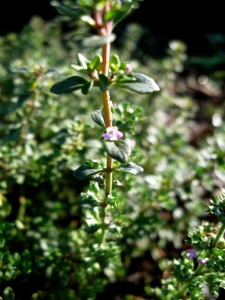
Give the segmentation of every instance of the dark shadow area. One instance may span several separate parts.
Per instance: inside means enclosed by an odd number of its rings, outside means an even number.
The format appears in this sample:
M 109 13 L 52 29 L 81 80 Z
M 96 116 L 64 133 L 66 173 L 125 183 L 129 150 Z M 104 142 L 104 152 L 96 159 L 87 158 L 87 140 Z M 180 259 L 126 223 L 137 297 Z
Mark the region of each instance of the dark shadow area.
M 197 6 L 195 2 L 177 3 L 164 3 L 161 1 L 155 1 L 151 2 L 146 0 L 140 3 L 140 7 L 121 23 L 119 27 L 124 28 L 127 23 L 134 22 L 141 24 L 147 28 L 154 39 L 154 49 L 152 49 L 152 55 L 157 56 L 162 56 L 168 44 L 168 41 L 176 39 L 184 41 L 188 46 L 188 54 L 193 54 L 198 55 L 211 53 L 208 47 L 206 36 L 212 34 L 225 34 L 225 30 L 223 22 L 223 12 L 222 3 L 218 1 L 210 6 L 203 2 Z M 49 0 L 41 0 L 37 2 L 26 0 L 21 1 L 6 1 L 2 4 L 0 14 L 0 35 L 4 35 L 10 32 L 19 32 L 29 21 L 32 16 L 37 15 L 41 16 L 44 20 L 50 20 L 59 14 L 56 11 L 51 5 Z M 141 46 L 148 47 L 148 41 Z

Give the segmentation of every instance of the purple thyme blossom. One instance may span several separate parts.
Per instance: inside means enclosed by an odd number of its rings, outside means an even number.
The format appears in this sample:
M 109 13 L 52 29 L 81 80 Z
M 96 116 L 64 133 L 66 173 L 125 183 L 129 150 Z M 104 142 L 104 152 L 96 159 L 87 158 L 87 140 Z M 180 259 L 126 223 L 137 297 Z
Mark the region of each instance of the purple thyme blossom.
M 193 248 L 191 249 L 187 249 L 186 251 L 188 260 L 189 259 L 193 259 L 197 258 L 198 254 L 196 250 Z
M 123 133 L 119 131 L 117 127 L 115 126 L 111 126 L 113 127 L 107 127 L 106 129 L 106 133 L 103 134 L 104 139 L 107 140 L 117 140 L 123 137 Z
M 202 259 L 198 262 L 202 265 L 205 265 L 207 261 L 204 257 L 203 259 Z

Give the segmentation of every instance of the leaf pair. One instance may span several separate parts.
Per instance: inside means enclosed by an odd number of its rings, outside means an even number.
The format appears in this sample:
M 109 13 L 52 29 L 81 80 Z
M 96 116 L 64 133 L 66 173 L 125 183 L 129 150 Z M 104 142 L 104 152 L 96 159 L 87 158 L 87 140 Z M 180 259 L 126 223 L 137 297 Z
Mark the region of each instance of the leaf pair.
M 79 179 L 85 179 L 90 178 L 88 177 L 101 173 L 106 171 L 99 165 L 96 167 L 91 166 L 90 161 L 91 160 L 89 160 L 82 165 L 73 172 L 74 176 Z M 138 175 L 143 172 L 143 168 L 135 164 L 135 163 L 130 162 L 126 164 L 122 164 L 115 170 L 122 172 L 130 173 L 134 175 Z
M 139 73 L 134 73 L 129 75 L 118 75 L 114 81 L 113 80 L 113 85 L 119 87 L 128 89 L 135 92 L 144 94 L 159 91 L 159 87 L 158 86 L 153 79 L 143 74 Z M 90 88 L 94 83 L 90 82 L 82 77 L 76 76 L 72 76 L 68 78 L 57 83 L 53 85 L 50 91 L 55 94 L 64 94 L 72 92 L 81 89 L 83 94 L 87 94 Z M 108 88 L 109 82 L 108 78 L 104 74 L 100 74 L 100 79 L 99 84 L 102 91 L 106 90 Z

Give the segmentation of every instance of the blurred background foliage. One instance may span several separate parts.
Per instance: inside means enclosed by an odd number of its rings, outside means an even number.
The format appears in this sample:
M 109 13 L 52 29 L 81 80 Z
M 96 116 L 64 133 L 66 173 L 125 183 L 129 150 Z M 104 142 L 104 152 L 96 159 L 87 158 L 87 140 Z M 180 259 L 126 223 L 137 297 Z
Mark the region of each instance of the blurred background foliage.
M 55 81 L 75 73 L 70 67 L 79 52 L 92 56 L 91 49 L 81 49 L 79 36 L 83 29 L 81 23 L 71 24 L 63 16 L 47 22 L 38 17 L 33 17 L 20 33 L 10 33 L 0 38 L 0 231 L 0 299 L 8 300 L 49 299 L 138 299 L 134 296 L 145 297 L 144 285 L 158 286 L 169 259 L 180 256 L 180 252 L 186 248 L 185 241 L 189 229 L 205 220 L 215 221 L 206 213 L 206 206 L 225 183 L 224 98 L 224 57 L 225 35 L 213 34 L 207 37 L 212 56 L 187 55 L 187 44 L 177 40 L 168 42 L 164 55 L 153 58 L 146 49 L 152 46 L 148 28 L 131 22 L 125 30 L 118 27 L 117 40 L 111 51 L 130 63 L 133 69 L 153 77 L 161 88 L 160 94 L 142 96 L 119 90 L 112 90 L 111 98 L 117 105 L 114 112 L 115 125 L 127 132 L 126 138 L 135 139 L 136 143 L 132 150 L 136 159 L 144 169 L 144 174 L 135 178 L 128 174 L 116 174 L 115 183 L 119 200 L 118 208 L 111 208 L 115 222 L 110 226 L 111 236 L 108 244 L 99 249 L 94 238 L 92 223 L 85 223 L 83 216 L 88 214 L 93 197 L 86 193 L 89 181 L 76 181 L 71 172 L 87 158 L 102 160 L 101 129 L 96 128 L 90 116 L 92 111 L 101 108 L 101 98 L 97 91 L 85 97 L 78 92 L 70 95 L 55 96 L 48 91 Z M 94 195 L 99 189 L 99 184 L 92 182 L 89 187 Z

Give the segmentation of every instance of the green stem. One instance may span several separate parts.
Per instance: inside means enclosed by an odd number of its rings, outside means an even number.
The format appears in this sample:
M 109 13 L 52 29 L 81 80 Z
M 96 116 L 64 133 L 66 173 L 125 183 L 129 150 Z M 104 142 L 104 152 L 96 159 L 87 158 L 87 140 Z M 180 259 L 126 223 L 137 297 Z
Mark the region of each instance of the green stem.
M 185 284 L 181 287 L 178 293 L 178 296 L 183 296 L 188 288 L 189 283 L 188 282 L 193 278 L 199 276 L 203 274 L 203 272 L 202 272 L 205 266 L 206 265 L 203 265 L 199 264 L 195 271 L 189 278 Z M 221 224 L 221 225 L 212 244 L 212 248 L 216 247 L 217 244 L 223 234 L 223 233 L 225 230 L 225 224 Z M 212 257 L 211 249 L 210 249 L 206 252 L 205 257 Z
M 225 224 L 222 223 L 220 229 L 219 229 L 212 245 L 212 247 L 215 247 L 217 244 L 219 240 L 223 234 L 223 233 L 225 229 Z

